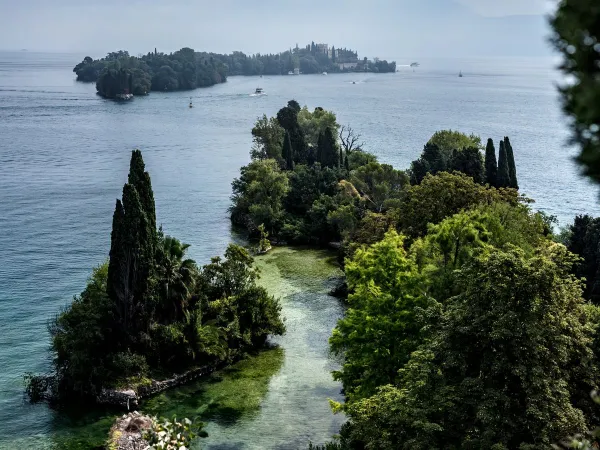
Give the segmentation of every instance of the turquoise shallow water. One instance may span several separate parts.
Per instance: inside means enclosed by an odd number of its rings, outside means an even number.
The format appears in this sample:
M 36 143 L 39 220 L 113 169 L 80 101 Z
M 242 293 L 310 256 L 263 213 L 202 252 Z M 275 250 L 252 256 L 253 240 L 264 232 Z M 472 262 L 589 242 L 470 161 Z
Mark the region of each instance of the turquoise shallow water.
M 398 74 L 241 78 L 232 78 L 225 84 L 189 93 L 155 93 L 122 105 L 96 97 L 94 85 L 75 83 L 71 69 L 85 55 L 21 53 L 0 53 L 0 300 L 0 448 L 39 448 L 53 440 L 60 449 L 62 436 L 74 430 L 73 417 L 53 412 L 42 405 L 23 404 L 21 377 L 25 371 L 41 372 L 48 367 L 46 320 L 82 289 L 92 267 L 107 258 L 113 204 L 126 179 L 130 149 L 140 147 L 153 180 L 158 216 L 166 231 L 193 245 L 190 254 L 202 263 L 221 253 L 233 238 L 227 216 L 231 181 L 249 160 L 250 130 L 257 115 L 272 115 L 292 97 L 311 107 L 319 106 L 336 111 L 340 122 L 353 126 L 380 160 L 404 168 L 417 157 L 429 136 L 439 128 L 455 128 L 497 139 L 509 134 L 514 148 L 522 191 L 538 200 L 536 206 L 568 222 L 577 213 L 597 211 L 597 191 L 580 178 L 571 160 L 573 152 L 564 146 L 567 136 L 553 84 L 556 77 L 549 60 L 422 60 L 416 73 L 404 67 Z M 338 313 L 334 303 L 305 287 L 286 296 L 294 326 L 299 331 L 280 341 L 285 356 L 278 372 L 270 379 L 264 399 L 266 405 L 239 429 L 208 422 L 216 443 L 233 433 L 244 443 L 255 429 L 262 436 L 271 432 L 279 438 L 260 442 L 263 448 L 281 448 L 283 440 L 305 439 L 313 428 L 318 436 L 335 429 L 338 418 L 332 419 L 324 402 L 337 391 L 328 374 L 333 363 L 326 355 L 326 339 Z M 321 364 L 305 376 L 293 367 L 302 368 L 306 357 Z M 258 84 L 265 89 L 267 96 L 251 97 Z M 311 313 L 322 307 L 328 312 L 317 321 Z M 93 435 L 107 425 L 97 421 L 96 428 L 85 428 Z M 314 399 L 297 407 L 295 400 Z M 270 405 L 281 402 L 283 413 Z M 194 101 L 194 109 L 187 108 L 190 95 Z

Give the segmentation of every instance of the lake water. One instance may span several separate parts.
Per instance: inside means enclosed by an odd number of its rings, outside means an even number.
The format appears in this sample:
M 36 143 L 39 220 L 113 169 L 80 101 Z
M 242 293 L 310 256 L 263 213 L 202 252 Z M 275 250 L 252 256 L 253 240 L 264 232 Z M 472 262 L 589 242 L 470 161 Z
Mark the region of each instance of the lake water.
M 0 448 L 42 448 L 77 425 L 42 405 L 25 405 L 22 395 L 22 373 L 44 371 L 49 367 L 47 320 L 82 289 L 92 267 L 107 258 L 113 207 L 126 179 L 131 149 L 140 147 L 152 178 L 159 221 L 167 232 L 192 245 L 190 255 L 202 263 L 221 253 L 233 238 L 227 213 L 231 181 L 249 158 L 252 125 L 259 114 L 274 115 L 291 97 L 311 108 L 320 106 L 337 112 L 339 123 L 351 125 L 380 160 L 403 169 L 417 157 L 433 131 L 449 127 L 498 140 L 507 134 L 511 138 L 522 192 L 536 199 L 536 207 L 557 216 L 563 225 L 580 213 L 597 214 L 597 189 L 581 178 L 572 160 L 575 151 L 566 147 L 567 132 L 553 83 L 557 76 L 549 60 L 424 60 L 416 71 L 403 66 L 398 74 L 353 74 L 251 78 L 235 77 L 222 85 L 190 92 L 156 93 L 124 104 L 97 98 L 94 85 L 75 82 L 72 67 L 86 55 L 24 53 L 0 53 L 0 312 Z M 337 421 L 327 411 L 326 400 L 337 392 L 328 374 L 334 363 L 328 358 L 325 339 L 339 314 L 334 299 L 307 288 L 304 296 L 284 295 L 294 332 L 281 340 L 280 368 L 266 381 L 262 407 L 232 428 L 208 421 L 209 441 L 222 448 L 244 448 L 239 442 L 232 447 L 223 446 L 230 436 L 246 437 L 260 431 L 262 440 L 246 448 L 297 448 L 298 439 L 310 438 L 311 426 L 319 436 L 335 431 Z M 149 403 L 153 412 L 175 411 L 173 404 L 201 394 L 202 389 L 189 388 Z M 302 371 L 303 358 L 312 358 L 311 377 Z M 323 321 L 310 319 L 320 311 L 315 299 L 323 302 Z M 266 96 L 250 97 L 257 85 L 265 89 Z M 291 399 L 303 399 L 308 388 L 312 394 L 297 408 Z M 303 330 L 321 327 L 307 336 Z M 191 95 L 195 108 L 187 108 Z

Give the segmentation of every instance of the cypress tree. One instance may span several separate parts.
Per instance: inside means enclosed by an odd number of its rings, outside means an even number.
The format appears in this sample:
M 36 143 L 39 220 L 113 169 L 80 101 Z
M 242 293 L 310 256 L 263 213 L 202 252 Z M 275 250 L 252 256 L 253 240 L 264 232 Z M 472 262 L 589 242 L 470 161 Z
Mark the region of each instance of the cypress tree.
M 130 167 L 129 182 L 123 186 L 122 201 L 117 200 L 113 219 L 107 283 L 107 292 L 115 306 L 115 312 L 123 332 L 130 336 L 144 327 L 143 321 L 146 299 L 150 289 L 150 281 L 155 263 L 155 253 L 157 237 L 156 227 L 150 224 L 155 222 L 154 202 L 149 175 L 144 170 L 143 160 L 139 151 L 133 151 Z M 136 185 L 142 190 L 144 196 L 140 196 Z M 152 219 L 148 219 L 147 208 Z
M 318 152 L 320 156 L 320 162 L 323 168 L 324 167 L 334 168 L 339 166 L 339 155 L 337 149 L 337 145 L 332 130 L 329 126 L 319 137 L 319 147 Z
M 294 170 L 293 156 L 294 158 L 293 149 L 289 133 L 286 132 L 282 153 L 282 155 L 285 161 L 286 169 L 289 170 Z
M 294 150 L 294 163 L 306 164 L 308 161 L 308 149 L 303 132 L 298 123 L 297 116 L 301 106 L 294 100 L 290 100 L 287 106 L 279 110 L 277 114 L 277 119 L 281 127 L 289 134 L 292 146 Z
M 348 157 L 346 154 L 345 158 L 344 165 L 347 172 L 349 173 L 350 169 L 349 168 L 349 164 Z
M 128 183 L 133 185 L 137 191 L 144 211 L 148 220 L 148 226 L 150 227 L 152 235 L 156 235 L 156 221 L 155 202 L 149 173 L 145 171 L 145 164 L 140 150 L 137 149 L 132 151 L 132 155 L 130 163 L 130 169 L 128 179 Z
M 339 166 L 341 169 L 344 165 L 344 159 L 343 150 L 340 146 L 339 162 Z
M 514 157 L 513 150 L 508 137 L 504 137 L 504 143 L 505 149 L 507 156 L 510 185 L 511 188 L 517 189 L 519 188 L 518 183 L 516 171 L 516 167 Z
M 485 160 L 485 182 L 489 184 L 490 186 L 495 187 L 497 186 L 498 168 L 494 144 L 492 139 L 488 139 L 486 147 Z
M 499 158 L 498 163 L 497 186 L 495 186 L 499 188 L 506 187 L 510 187 L 510 181 L 507 156 L 505 148 L 504 141 L 500 140 Z

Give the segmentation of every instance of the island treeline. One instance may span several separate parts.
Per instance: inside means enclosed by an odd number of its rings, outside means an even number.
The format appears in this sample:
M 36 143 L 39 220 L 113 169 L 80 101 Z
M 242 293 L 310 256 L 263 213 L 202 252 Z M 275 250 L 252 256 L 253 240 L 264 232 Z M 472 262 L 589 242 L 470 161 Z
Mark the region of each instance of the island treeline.
M 546 449 L 566 438 L 595 429 L 600 412 L 590 394 L 599 386 L 600 342 L 598 219 L 580 217 L 558 236 L 553 231 L 554 219 L 531 208 L 532 200 L 520 195 L 512 143 L 507 136 L 498 141 L 499 152 L 491 138 L 483 146 L 480 137 L 448 130 L 435 133 L 407 171 L 377 162 L 376 157 L 361 148 L 359 135 L 347 127 L 338 126 L 334 113 L 318 108 L 311 112 L 291 100 L 274 118 L 260 117 L 253 129 L 252 161 L 233 183 L 231 217 L 235 224 L 245 227 L 251 236 L 258 236 L 257 228 L 264 224 L 274 241 L 322 245 L 338 241 L 348 286 L 347 309 L 330 336 L 331 351 L 342 358 L 342 367 L 332 375 L 342 382 L 346 402 L 332 405 L 348 417 L 338 437 L 324 447 L 328 450 L 467 449 Z
M 211 55 L 197 52 L 189 48 L 183 48 L 175 53 L 167 54 L 155 52 L 138 57 L 132 56 L 126 51 L 112 52 L 102 59 L 94 60 L 88 56 L 73 69 L 77 76 L 78 81 L 96 82 L 96 88 L 99 95 L 108 98 L 114 98 L 120 94 L 144 95 L 152 91 L 164 91 L 187 90 L 215 85 L 226 81 L 228 70 L 227 66 Z
M 152 91 L 164 91 L 187 90 L 215 85 L 226 81 L 228 75 L 281 75 L 296 71 L 307 74 L 327 72 L 342 72 L 355 71 L 380 73 L 396 71 L 396 64 L 375 58 L 372 62 L 365 57 L 360 61 L 357 52 L 313 42 L 305 47 L 297 47 L 275 54 L 262 54 L 247 55 L 241 52 L 234 52 L 228 55 L 202 52 L 197 52 L 190 48 L 183 48 L 173 53 L 167 54 L 155 51 L 138 57 L 129 55 L 127 51 L 110 52 L 105 57 L 95 60 L 88 56 L 72 70 L 76 73 L 78 81 L 96 82 L 97 93 L 107 98 L 114 98 L 122 94 L 144 95 Z
M 145 168 L 141 152 L 135 149 L 132 154 L 128 182 L 124 185 L 122 198 L 117 200 L 113 218 L 109 259 L 94 270 L 85 289 L 50 322 L 51 345 L 53 357 L 53 372 L 47 376 L 28 376 L 28 393 L 33 400 L 44 399 L 61 402 L 93 399 L 106 388 L 132 388 L 149 383 L 151 378 L 160 379 L 169 374 L 195 367 L 214 367 L 229 363 L 263 346 L 268 335 L 281 334 L 285 331 L 278 301 L 256 284 L 258 272 L 248 251 L 240 246 L 229 245 L 223 258 L 217 257 L 201 268 L 186 255 L 189 246 L 157 229 L 155 207 L 150 177 Z

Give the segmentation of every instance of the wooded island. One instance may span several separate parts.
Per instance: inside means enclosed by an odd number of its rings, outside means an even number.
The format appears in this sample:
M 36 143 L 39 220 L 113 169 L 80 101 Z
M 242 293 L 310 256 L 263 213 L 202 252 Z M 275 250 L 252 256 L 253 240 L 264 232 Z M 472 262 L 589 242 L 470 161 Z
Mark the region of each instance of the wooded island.
M 206 87 L 225 82 L 228 76 L 286 75 L 290 73 L 313 74 L 317 73 L 364 72 L 383 73 L 396 71 L 396 63 L 377 59 L 369 60 L 365 57 L 360 60 L 356 51 L 313 43 L 303 47 L 296 47 L 279 53 L 263 55 L 259 54 L 249 55 L 237 51 L 228 55 L 215 53 L 197 52 L 190 48 L 183 48 L 173 53 L 167 54 L 154 51 L 144 55 L 132 56 L 126 51 L 110 52 L 106 57 L 95 60 L 88 56 L 72 70 L 77 74 L 77 81 L 96 82 L 98 95 L 108 98 L 116 98 L 120 95 L 145 95 L 152 91 L 190 90 L 199 87 Z

